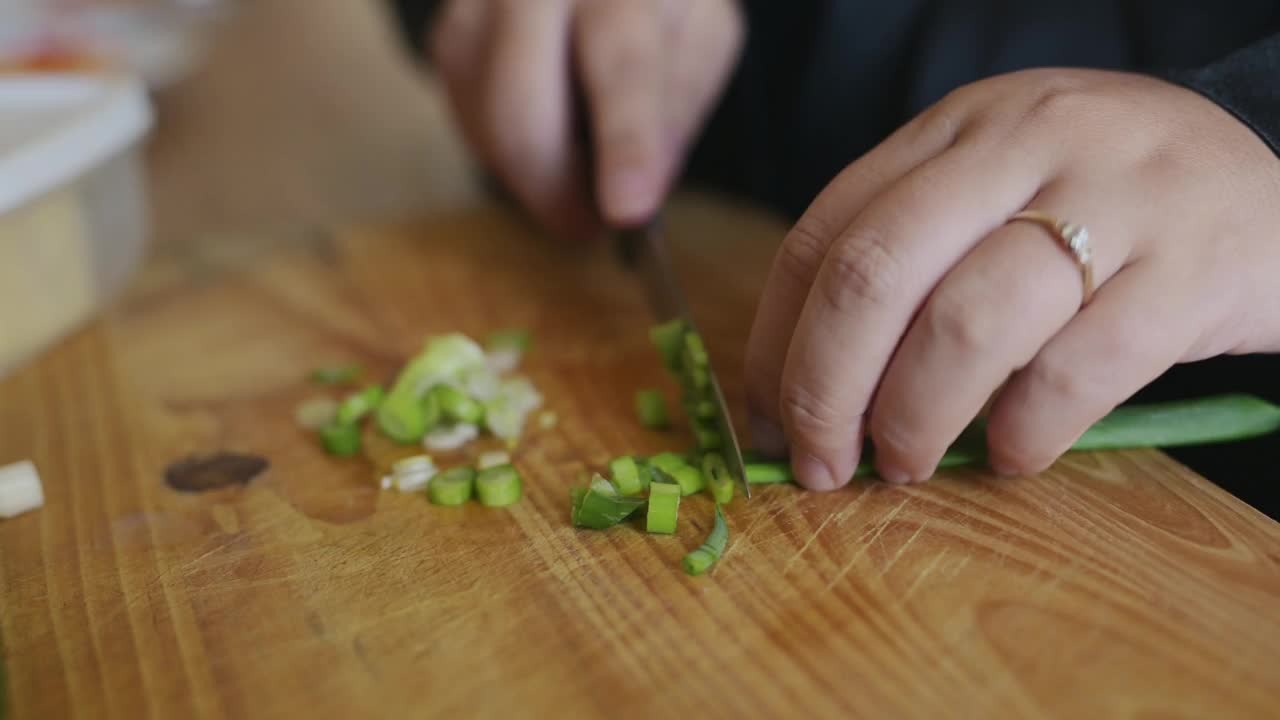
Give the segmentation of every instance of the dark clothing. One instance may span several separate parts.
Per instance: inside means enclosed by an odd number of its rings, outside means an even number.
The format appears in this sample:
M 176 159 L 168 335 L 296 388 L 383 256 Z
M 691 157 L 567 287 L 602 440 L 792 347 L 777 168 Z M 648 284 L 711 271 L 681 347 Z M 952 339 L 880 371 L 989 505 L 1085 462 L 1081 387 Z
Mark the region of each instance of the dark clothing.
M 1035 0 L 811 0 L 807 2 L 741 0 L 750 24 L 746 50 L 726 93 L 690 157 L 686 174 L 691 182 L 710 184 L 797 217 L 832 177 L 906 121 L 956 87 L 1000 73 L 1045 66 L 1101 68 L 1148 73 L 1188 86 L 1234 114 L 1280 155 L 1280 0 Z M 1270 515 L 1280 518 L 1280 437 L 1272 437 L 1226 447 L 1177 450 L 1172 454 Z M 1253 392 L 1280 403 L 1280 356 L 1219 358 L 1175 368 L 1134 398 L 1145 401 L 1228 391 Z M 412 41 L 419 39 L 435 3 L 429 0 L 396 0 Z

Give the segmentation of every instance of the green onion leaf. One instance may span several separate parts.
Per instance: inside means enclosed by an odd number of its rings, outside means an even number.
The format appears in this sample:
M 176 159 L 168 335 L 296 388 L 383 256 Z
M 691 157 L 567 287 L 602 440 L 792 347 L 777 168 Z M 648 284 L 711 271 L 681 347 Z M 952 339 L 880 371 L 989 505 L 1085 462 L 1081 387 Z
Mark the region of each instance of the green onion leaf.
M 616 488 L 607 480 L 597 474 L 593 478 L 574 519 L 574 525 L 596 529 L 606 529 L 622 522 L 646 502 L 644 498 L 636 496 L 620 496 Z
M 427 488 L 429 501 L 434 504 L 446 506 L 460 506 L 470 500 L 478 483 L 475 470 L 469 467 L 455 467 L 433 477 Z
M 704 544 L 684 557 L 682 563 L 685 570 L 689 575 L 699 575 L 707 571 L 724 553 L 728 538 L 728 529 L 720 505 L 716 504 L 714 526 Z
M 723 504 L 731 501 L 734 494 L 734 480 L 723 456 L 718 453 L 709 453 L 703 457 L 702 468 L 707 484 L 716 503 Z
M 336 417 L 337 423 L 348 424 L 357 423 L 367 415 L 376 410 L 384 398 L 384 391 L 381 385 L 373 385 L 346 397 L 338 407 Z
M 476 480 L 476 492 L 482 505 L 489 507 L 504 507 L 514 504 L 520 500 L 522 492 L 522 479 L 512 464 L 506 464 L 488 468 L 480 472 Z
M 641 425 L 649 429 L 667 429 L 670 425 L 665 398 L 660 391 L 653 389 L 637 391 L 635 398 L 635 405 L 637 416 Z
M 352 383 L 359 379 L 363 374 L 363 369 L 358 365 L 352 365 L 323 367 L 313 370 L 310 375 L 310 379 L 314 384 L 329 385 L 338 385 Z
M 675 485 L 658 483 L 650 486 L 646 519 L 646 530 L 650 533 L 670 534 L 675 532 L 681 496 L 679 487 Z
M 327 425 L 320 430 L 320 437 L 323 446 L 328 453 L 340 457 L 352 457 L 360 451 L 361 445 L 361 432 L 358 425 L 334 422 Z

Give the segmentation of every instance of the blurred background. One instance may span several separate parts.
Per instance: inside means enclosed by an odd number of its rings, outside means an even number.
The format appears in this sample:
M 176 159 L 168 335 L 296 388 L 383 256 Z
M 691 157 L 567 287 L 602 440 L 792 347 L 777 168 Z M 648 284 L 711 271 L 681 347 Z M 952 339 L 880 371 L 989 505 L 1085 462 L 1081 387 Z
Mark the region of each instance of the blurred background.
M 171 243 L 195 233 L 340 224 L 418 214 L 467 200 L 475 191 L 463 149 L 448 122 L 443 101 L 432 80 L 405 51 L 383 0 L 0 0 L 0 73 L 62 72 L 80 69 L 126 68 L 146 81 L 155 113 L 155 125 L 143 142 L 155 243 Z

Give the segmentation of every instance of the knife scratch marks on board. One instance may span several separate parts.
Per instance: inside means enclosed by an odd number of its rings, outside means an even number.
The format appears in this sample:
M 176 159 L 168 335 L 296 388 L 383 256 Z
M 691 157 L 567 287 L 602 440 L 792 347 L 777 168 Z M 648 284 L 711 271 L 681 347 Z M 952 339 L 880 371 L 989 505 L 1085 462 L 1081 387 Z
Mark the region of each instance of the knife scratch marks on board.
M 905 603 L 909 601 L 915 592 L 936 569 L 947 554 L 947 548 L 943 547 L 933 558 L 917 575 L 902 597 L 902 602 Z
M 824 591 L 830 591 L 865 554 L 870 546 L 878 541 L 883 533 L 893 522 L 902 509 L 910 502 L 912 497 L 908 496 L 888 514 L 871 535 L 855 552 L 850 559 L 838 572 L 826 586 Z
M 810 546 L 822 532 L 828 524 L 836 516 L 834 513 L 828 515 L 820 524 L 805 543 L 793 554 L 785 564 L 782 573 L 783 577 L 787 575 L 791 566 Z
M 902 544 L 894 555 L 884 567 L 881 572 L 882 575 L 887 575 L 892 568 L 901 557 L 905 554 L 907 550 L 923 531 L 925 527 L 925 523 L 921 523 L 913 534 Z

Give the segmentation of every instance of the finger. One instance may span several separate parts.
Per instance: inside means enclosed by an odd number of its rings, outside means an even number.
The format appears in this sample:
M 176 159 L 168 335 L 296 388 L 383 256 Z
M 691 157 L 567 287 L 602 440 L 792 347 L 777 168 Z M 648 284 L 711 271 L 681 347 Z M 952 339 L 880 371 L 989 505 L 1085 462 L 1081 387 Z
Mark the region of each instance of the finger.
M 1073 320 L 1040 351 L 1030 365 L 1016 374 L 996 399 L 988 421 L 988 442 L 992 467 L 1002 474 L 1030 474 L 1043 470 L 1072 445 L 1088 427 L 1180 359 L 1194 341 L 1195 328 L 1204 326 L 1197 317 L 1205 308 L 1184 298 L 1204 297 L 1185 288 L 1195 282 L 1193 273 L 1179 272 L 1154 260 L 1136 262 L 1117 274 Z
M 1028 202 L 1047 175 L 1048 154 L 1017 146 L 975 142 L 962 144 L 920 166 L 875 199 L 829 248 L 807 297 L 787 355 L 779 398 L 784 429 L 792 450 L 797 479 L 808 487 L 835 487 L 848 481 L 860 456 L 863 419 L 887 365 L 918 309 L 946 272 L 980 240 Z M 995 173 L 985 174 L 985 168 L 999 168 Z
M 663 186 L 667 186 L 678 172 L 687 148 L 704 123 L 716 100 L 726 85 L 741 48 L 746 26 L 739 6 L 734 0 L 719 0 L 690 3 L 686 0 L 667 0 L 663 5 L 663 93 L 662 104 Z
M 1083 299 L 1081 272 L 1074 258 L 1050 230 L 1027 221 L 1006 222 L 987 236 L 946 275 L 920 311 L 892 359 L 875 397 L 869 422 L 879 476 L 890 482 L 922 481 L 931 476 L 943 454 L 1014 371 L 1027 365 L 1041 348 L 1075 316 Z M 1124 228 L 1131 227 L 1129 216 L 1084 182 L 1056 181 L 1045 188 L 1027 206 L 1057 217 L 1088 217 L 1094 237 L 1105 237 L 1106 242 L 1093 244 L 1094 283 L 1102 284 L 1130 259 L 1130 248 Z
M 785 237 L 775 257 L 762 292 L 749 338 L 745 363 L 745 376 L 753 445 L 762 452 L 778 456 L 785 451 L 779 401 L 782 376 L 788 347 L 808 294 L 830 245 L 876 195 L 906 174 L 950 147 L 956 138 L 957 126 L 941 108 L 917 117 L 837 175 L 815 199 Z
M 598 226 L 586 201 L 586 175 L 574 146 L 571 119 L 571 88 L 567 52 L 569 37 L 568 0 L 545 0 L 541 2 L 509 2 L 495 16 L 493 43 L 486 80 L 483 126 L 484 146 L 498 175 L 533 214 L 558 233 L 577 237 L 589 234 Z
M 482 85 L 481 80 L 488 65 L 485 52 L 487 44 L 484 40 L 492 25 L 491 3 L 485 2 L 472 2 L 468 0 L 455 0 L 444 7 L 433 26 L 429 47 L 431 58 L 459 121 L 459 128 L 471 147 L 480 148 L 482 139 L 477 132 L 481 108 L 477 90 Z
M 602 211 L 606 219 L 615 224 L 633 224 L 645 220 L 656 208 L 662 187 L 662 79 L 659 40 L 659 18 L 653 4 L 627 0 L 599 0 L 582 4 L 575 20 L 575 44 L 589 108 L 596 159 L 596 181 Z

